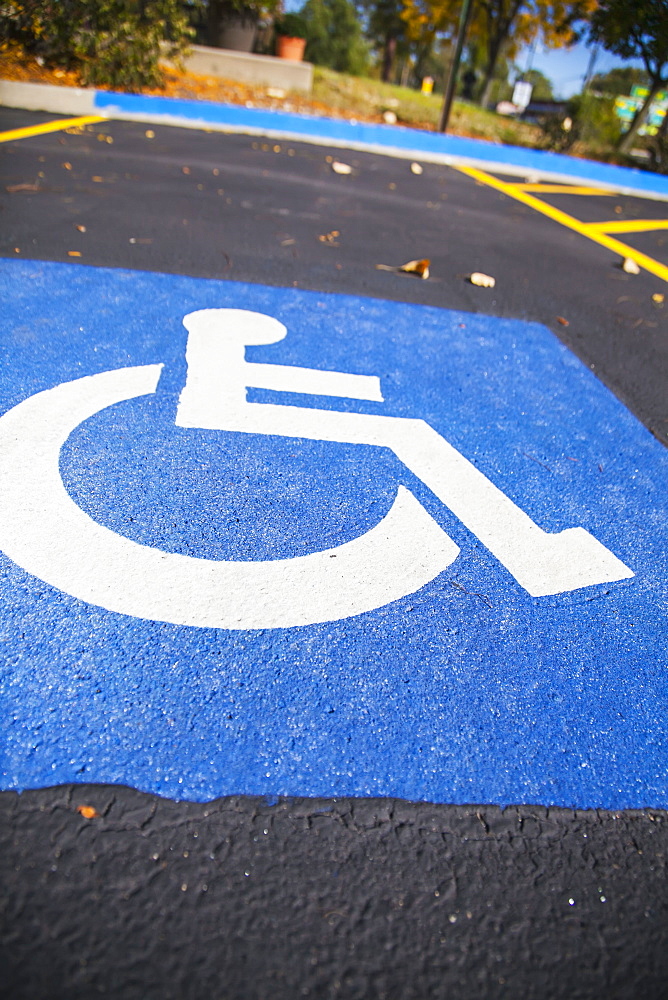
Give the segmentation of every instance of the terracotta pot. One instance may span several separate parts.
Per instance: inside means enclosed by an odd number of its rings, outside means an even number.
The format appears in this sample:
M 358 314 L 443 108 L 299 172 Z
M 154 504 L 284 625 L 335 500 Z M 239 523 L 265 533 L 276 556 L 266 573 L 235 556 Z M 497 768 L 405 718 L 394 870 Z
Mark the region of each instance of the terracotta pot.
M 285 59 L 302 62 L 306 44 L 306 40 L 302 38 L 278 35 L 276 41 L 276 53 L 278 57 Z

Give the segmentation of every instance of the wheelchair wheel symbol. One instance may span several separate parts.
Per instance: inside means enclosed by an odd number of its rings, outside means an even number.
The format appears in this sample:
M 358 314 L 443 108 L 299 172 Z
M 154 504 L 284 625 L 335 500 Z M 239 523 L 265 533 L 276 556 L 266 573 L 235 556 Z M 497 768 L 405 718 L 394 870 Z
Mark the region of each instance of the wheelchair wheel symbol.
M 259 561 L 210 560 L 167 552 L 137 543 L 98 524 L 77 506 L 66 491 L 59 472 L 60 449 L 78 425 L 108 406 L 156 391 L 162 364 L 117 369 L 81 378 L 31 396 L 0 418 L 0 549 L 26 571 L 74 597 L 117 613 L 180 625 L 231 629 L 284 628 L 337 620 L 371 611 L 417 591 L 450 565 L 460 550 L 407 488 L 400 486 L 389 513 L 370 531 L 335 548 L 287 559 Z M 210 309 L 186 315 L 188 374 L 176 413 L 176 425 L 389 447 L 478 538 L 532 596 L 542 596 L 633 576 L 633 572 L 582 527 L 551 534 L 541 529 L 425 421 L 284 405 L 247 403 L 246 387 L 383 401 L 377 377 L 245 362 L 245 346 L 274 343 L 286 336 L 286 328 L 272 317 L 244 310 Z

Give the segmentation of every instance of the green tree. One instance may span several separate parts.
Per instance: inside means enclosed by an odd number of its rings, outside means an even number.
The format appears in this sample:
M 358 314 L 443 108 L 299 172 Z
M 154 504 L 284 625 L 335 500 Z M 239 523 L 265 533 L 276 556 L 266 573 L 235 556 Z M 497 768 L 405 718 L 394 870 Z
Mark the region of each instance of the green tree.
M 630 94 L 632 87 L 636 85 L 647 86 L 649 79 L 646 72 L 640 68 L 624 66 L 626 67 L 615 67 L 608 72 L 595 74 L 590 81 L 590 88 L 593 92 L 607 95 L 622 96 Z
M 640 0 L 634 4 L 626 0 L 600 0 L 591 20 L 590 35 L 593 41 L 599 42 L 607 49 L 625 59 L 642 59 L 649 78 L 648 96 L 637 112 L 628 130 L 622 137 L 618 145 L 620 152 L 628 153 L 658 91 L 668 85 L 668 0 Z
M 539 100 L 554 100 L 554 95 L 552 81 L 539 70 L 535 69 L 530 69 L 522 74 L 522 79 L 531 84 L 533 89 L 532 92 L 532 99 Z
M 0 36 L 18 42 L 29 53 L 41 56 L 48 64 L 78 70 L 84 83 L 138 90 L 145 86 L 159 86 L 164 78 L 158 64 L 161 58 L 178 59 L 186 52 L 193 33 L 188 24 L 188 18 L 179 0 L 18 0 L 0 5 Z
M 382 53 L 381 64 L 381 79 L 387 83 L 394 79 L 397 54 L 401 48 L 406 48 L 406 23 L 402 16 L 404 5 L 403 0 L 359 0 L 358 6 L 366 14 L 366 29 L 368 37 L 375 43 Z
M 307 0 L 300 12 L 305 22 L 307 35 L 306 58 L 310 61 L 337 71 L 354 75 L 364 75 L 368 68 L 368 49 L 363 36 L 360 22 L 356 9 L 350 0 Z

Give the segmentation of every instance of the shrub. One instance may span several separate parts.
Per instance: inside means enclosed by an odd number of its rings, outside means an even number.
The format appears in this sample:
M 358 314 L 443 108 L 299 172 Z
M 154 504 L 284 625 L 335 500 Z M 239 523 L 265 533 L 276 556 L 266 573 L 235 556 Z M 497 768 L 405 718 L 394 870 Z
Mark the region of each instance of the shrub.
M 17 0 L 0 4 L 0 36 L 19 43 L 26 52 L 42 58 L 48 64 L 78 71 L 84 84 L 134 90 L 149 86 L 160 86 L 164 78 L 158 63 L 162 57 L 177 60 L 183 56 L 194 33 L 188 24 L 188 18 L 179 0 Z
M 277 34 L 287 37 L 307 39 L 308 35 L 308 31 L 306 23 L 303 17 L 296 13 L 288 12 L 282 18 L 275 20 L 275 30 Z

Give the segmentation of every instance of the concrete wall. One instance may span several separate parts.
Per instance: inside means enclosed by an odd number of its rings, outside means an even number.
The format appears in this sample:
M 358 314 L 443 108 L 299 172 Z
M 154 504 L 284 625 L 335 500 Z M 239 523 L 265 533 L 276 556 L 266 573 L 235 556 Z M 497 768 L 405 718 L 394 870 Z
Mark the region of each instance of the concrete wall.
M 212 76 L 246 83 L 273 87 L 310 93 L 312 88 L 313 70 L 312 64 L 305 62 L 296 62 L 275 57 L 240 52 L 196 45 L 185 62 L 186 69 L 195 74 Z

